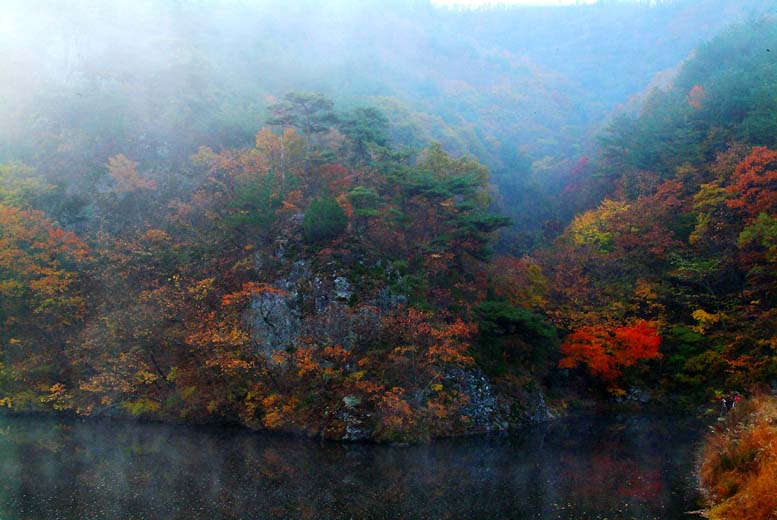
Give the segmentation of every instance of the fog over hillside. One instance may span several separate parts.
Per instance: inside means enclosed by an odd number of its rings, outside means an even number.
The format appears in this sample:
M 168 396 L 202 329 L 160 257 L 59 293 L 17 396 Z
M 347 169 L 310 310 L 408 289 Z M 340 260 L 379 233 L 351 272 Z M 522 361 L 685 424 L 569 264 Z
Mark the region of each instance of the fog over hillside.
M 394 142 L 412 147 L 435 140 L 454 155 L 473 154 L 488 166 L 503 195 L 505 209 L 517 219 L 530 222 L 543 206 L 531 207 L 548 185 L 554 190 L 581 154 L 589 153 L 591 138 L 611 113 L 649 85 L 656 75 L 669 75 L 694 47 L 732 22 L 772 9 L 769 1 L 682 0 L 666 2 L 604 2 L 560 8 L 516 6 L 460 10 L 419 1 L 292 1 L 201 0 L 197 2 L 8 0 L 0 8 L 0 158 L 6 160 L 79 153 L 62 143 L 75 140 L 93 141 L 79 168 L 98 167 L 115 151 L 180 168 L 199 145 L 235 145 L 249 142 L 267 117 L 266 106 L 292 91 L 321 91 L 342 106 L 375 105 L 389 117 Z
M 0 410 L 241 426 L 340 441 L 421 442 L 437 437 L 509 430 L 579 410 L 678 410 L 711 416 L 737 393 L 777 390 L 777 0 L 598 1 L 566 5 L 458 5 L 412 0 L 329 1 L 167 0 L 10 0 L 0 3 Z M 579 496 L 609 495 L 593 487 Z M 591 509 L 600 519 L 608 505 Z M 752 486 L 775 482 L 767 475 Z M 643 489 L 663 489 L 657 480 Z

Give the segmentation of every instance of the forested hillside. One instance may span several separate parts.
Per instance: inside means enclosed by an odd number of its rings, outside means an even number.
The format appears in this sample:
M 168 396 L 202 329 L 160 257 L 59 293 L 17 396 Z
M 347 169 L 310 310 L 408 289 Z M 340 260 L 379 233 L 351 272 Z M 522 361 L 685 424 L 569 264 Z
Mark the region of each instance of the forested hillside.
M 199 146 L 226 147 L 248 145 L 268 114 L 266 109 L 288 92 L 322 92 L 344 110 L 364 105 L 378 107 L 389 119 L 391 139 L 396 146 L 422 147 L 434 140 L 455 156 L 472 155 L 489 168 L 496 188 L 495 207 L 517 223 L 499 244 L 504 251 L 525 252 L 556 232 L 571 215 L 554 200 L 566 176 L 581 156 L 589 155 L 592 139 L 610 112 L 651 83 L 662 84 L 697 45 L 737 20 L 770 11 L 770 0 L 687 0 L 652 2 L 608 2 L 557 9 L 519 7 L 477 11 L 459 11 L 434 7 L 423 1 L 297 1 L 293 2 L 218 0 L 203 2 L 110 1 L 92 7 L 77 1 L 4 1 L 0 37 L 0 160 L 21 159 L 76 191 L 82 175 L 98 175 L 110 155 L 121 153 L 167 175 L 185 175 L 189 157 Z
M 341 116 L 335 129 L 331 101 L 318 95 L 293 94 L 270 109 L 282 131 L 260 130 L 253 147 L 216 152 L 203 146 L 192 159 L 195 174 L 184 187 L 119 154 L 109 158 L 106 177 L 96 181 L 79 234 L 64 229 L 36 207 L 58 199 L 55 188 L 31 171 L 15 163 L 4 166 L 2 182 L 2 305 L 4 356 L 1 384 L 4 404 L 17 410 L 50 408 L 88 414 L 118 413 L 198 421 L 237 421 L 252 426 L 315 433 L 334 438 L 415 438 L 460 431 L 474 425 L 462 410 L 470 405 L 465 386 L 474 376 L 470 342 L 476 331 L 467 309 L 482 299 L 488 279 L 489 241 L 506 219 L 488 214 L 487 170 L 473 159 L 453 159 L 435 144 L 411 158 L 387 146 L 385 120 L 373 109 L 359 109 Z
M 556 324 L 571 333 L 562 346 L 562 367 L 583 366 L 610 391 L 623 391 L 617 379 L 634 364 L 634 355 L 657 358 L 644 380 L 666 392 L 675 401 L 709 396 L 732 389 L 743 390 L 760 382 L 774 384 L 777 378 L 775 294 L 775 212 L 777 208 L 776 140 L 777 136 L 777 66 L 773 50 L 777 42 L 777 29 L 772 18 L 733 27 L 697 50 L 695 57 L 684 66 L 668 90 L 655 92 L 647 101 L 639 117 L 619 117 L 601 137 L 601 158 L 581 174 L 583 179 L 568 186 L 567 197 L 602 201 L 597 208 L 578 214 L 552 247 L 544 251 L 553 303 L 549 310 Z M 624 353 L 624 326 L 637 327 L 646 335 L 634 353 Z M 662 337 L 660 352 L 651 343 Z
M 500 429 L 548 417 L 545 398 L 560 409 L 582 397 L 656 399 L 682 406 L 777 379 L 777 317 L 774 310 L 777 213 L 777 24 L 769 15 L 722 27 L 749 13 L 769 11 L 770 2 L 689 1 L 655 5 L 614 3 L 554 10 L 526 9 L 461 13 L 413 3 L 318 6 L 316 2 L 287 7 L 220 2 L 166 5 L 110 3 L 85 10 L 63 2 L 59 17 L 9 25 L 2 38 L 2 116 L 0 148 L 0 403 L 13 410 L 132 416 L 175 421 L 231 423 L 338 439 L 392 441 Z M 657 72 L 676 67 L 666 85 L 605 124 L 607 116 L 651 84 Z M 8 10 L 25 21 L 29 6 L 10 2 Z M 606 46 L 608 29 L 618 32 L 622 47 Z

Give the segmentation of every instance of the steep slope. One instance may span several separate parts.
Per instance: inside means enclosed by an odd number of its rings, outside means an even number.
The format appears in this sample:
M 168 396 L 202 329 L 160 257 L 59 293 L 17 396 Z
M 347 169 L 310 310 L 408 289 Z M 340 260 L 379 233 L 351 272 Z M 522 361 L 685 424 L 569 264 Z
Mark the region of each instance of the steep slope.
M 579 155 L 586 152 L 591 132 L 613 107 L 641 89 L 658 72 L 677 65 L 697 45 L 733 21 L 769 9 L 769 1 L 687 0 L 655 4 L 610 2 L 559 9 L 519 8 L 461 12 L 434 8 L 424 2 L 374 2 L 202 2 L 197 4 L 117 1 L 89 7 L 79 2 L 4 2 L 6 29 L 0 37 L 3 110 L 0 132 L 0 157 L 36 162 L 59 179 L 76 177 L 101 166 L 110 156 L 120 152 L 170 171 L 186 168 L 187 158 L 199 145 L 231 146 L 248 144 L 271 104 L 288 91 L 321 91 L 345 107 L 366 104 L 380 107 L 389 118 L 394 142 L 416 147 L 435 140 L 453 155 L 472 154 L 491 169 L 501 195 L 494 202 L 519 223 L 502 247 L 525 251 L 542 234 L 541 223 L 559 217 L 546 203 Z
M 602 138 L 600 158 L 567 191 L 566 196 L 591 201 L 604 197 L 597 208 L 579 213 L 545 256 L 552 296 L 547 310 L 559 327 L 570 333 L 562 347 L 562 368 L 582 366 L 608 390 L 621 394 L 625 384 L 648 384 L 674 401 L 713 396 L 722 391 L 745 390 L 760 383 L 775 384 L 777 368 L 774 346 L 777 337 L 774 220 L 777 212 L 775 88 L 777 69 L 772 50 L 777 43 L 777 23 L 770 17 L 735 26 L 697 50 L 695 57 L 687 62 L 669 88 L 652 94 L 638 117 L 621 116 Z M 646 336 L 627 338 L 625 328 L 638 326 L 663 340 L 657 353 Z M 661 358 L 642 374 L 633 367 L 640 358 Z

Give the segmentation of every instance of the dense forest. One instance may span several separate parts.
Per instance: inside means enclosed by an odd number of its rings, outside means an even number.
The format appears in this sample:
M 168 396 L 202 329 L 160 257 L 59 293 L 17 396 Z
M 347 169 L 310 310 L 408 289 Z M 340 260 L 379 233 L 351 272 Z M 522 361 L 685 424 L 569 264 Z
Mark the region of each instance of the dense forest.
M 777 384 L 777 31 L 769 2 L 688 1 L 649 3 L 604 3 L 551 11 L 529 8 L 464 13 L 412 2 L 368 3 L 359 9 L 303 3 L 293 8 L 225 3 L 171 4 L 160 13 L 143 2 L 88 10 L 61 8 L 69 33 L 47 18 L 5 32 L 0 47 L 26 51 L 2 54 L 0 156 L 0 404 L 16 411 L 54 411 L 84 415 L 128 415 L 172 421 L 232 423 L 336 439 L 394 441 L 503 429 L 544 417 L 593 398 L 602 403 L 656 401 L 672 407 L 696 406 L 730 392 Z M 604 47 L 603 27 L 630 35 L 618 49 Z M 9 12 L 21 17 L 29 7 L 11 1 Z M 282 37 L 292 26 L 305 40 Z
M 578 214 L 547 252 L 549 284 L 559 317 L 553 322 L 571 332 L 562 347 L 562 366 L 583 365 L 616 392 L 619 367 L 630 367 L 634 360 L 629 354 L 621 359 L 617 325 L 642 320 L 653 323 L 662 340 L 660 352 L 646 349 L 639 352 L 659 358 L 647 378 L 677 401 L 775 380 L 775 262 L 774 217 L 777 201 L 775 189 L 775 65 L 771 48 L 777 37 L 773 20 L 764 19 L 733 27 L 700 48 L 683 67 L 669 89 L 652 93 L 638 118 L 618 117 L 602 136 L 598 164 L 588 167 L 583 181 L 569 185 L 572 196 L 604 198 L 596 208 Z

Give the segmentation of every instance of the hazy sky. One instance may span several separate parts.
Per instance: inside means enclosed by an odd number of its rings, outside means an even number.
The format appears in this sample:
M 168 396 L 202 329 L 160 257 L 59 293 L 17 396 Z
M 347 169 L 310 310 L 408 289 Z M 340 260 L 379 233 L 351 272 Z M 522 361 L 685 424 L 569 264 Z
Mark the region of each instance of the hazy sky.
M 553 6 L 596 3 L 596 0 L 432 0 L 433 5 L 465 7 L 478 7 L 492 5 L 536 5 Z

